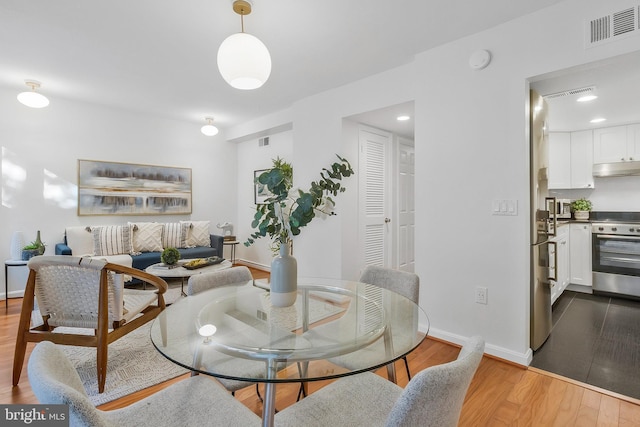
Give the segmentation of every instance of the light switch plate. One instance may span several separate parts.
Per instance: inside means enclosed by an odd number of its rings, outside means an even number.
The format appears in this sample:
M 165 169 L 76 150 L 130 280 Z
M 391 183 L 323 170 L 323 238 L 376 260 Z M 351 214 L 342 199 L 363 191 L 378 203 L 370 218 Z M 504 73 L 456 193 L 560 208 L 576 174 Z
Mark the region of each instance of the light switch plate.
M 492 203 L 492 215 L 507 216 L 518 216 L 518 204 L 517 200 L 513 199 L 495 199 Z

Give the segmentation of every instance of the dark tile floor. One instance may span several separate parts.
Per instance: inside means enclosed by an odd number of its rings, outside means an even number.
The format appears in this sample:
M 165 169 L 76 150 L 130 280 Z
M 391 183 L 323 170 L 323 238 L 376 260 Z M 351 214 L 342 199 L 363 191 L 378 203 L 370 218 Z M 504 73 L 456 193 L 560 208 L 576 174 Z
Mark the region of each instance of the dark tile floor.
M 640 398 L 640 302 L 622 299 L 565 291 L 553 306 L 553 328 L 549 337 L 545 343 L 533 356 L 532 366 L 631 397 Z

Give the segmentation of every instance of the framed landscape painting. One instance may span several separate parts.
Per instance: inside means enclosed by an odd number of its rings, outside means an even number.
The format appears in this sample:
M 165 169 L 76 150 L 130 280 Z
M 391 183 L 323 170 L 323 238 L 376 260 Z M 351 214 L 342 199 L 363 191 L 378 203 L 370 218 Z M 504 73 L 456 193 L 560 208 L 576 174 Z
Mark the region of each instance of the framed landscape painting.
M 267 169 L 263 170 L 254 170 L 254 196 L 255 204 L 265 204 L 266 199 L 273 195 L 266 186 L 258 182 L 258 177 L 263 173 L 267 171 Z
M 163 215 L 190 214 L 192 210 L 192 173 L 190 168 L 182 168 L 89 160 L 78 160 L 78 215 Z

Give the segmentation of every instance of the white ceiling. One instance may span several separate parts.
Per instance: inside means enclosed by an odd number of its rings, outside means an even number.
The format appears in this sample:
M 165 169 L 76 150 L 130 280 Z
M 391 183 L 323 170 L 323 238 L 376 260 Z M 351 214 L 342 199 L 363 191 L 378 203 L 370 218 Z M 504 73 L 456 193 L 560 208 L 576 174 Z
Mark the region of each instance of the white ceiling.
M 617 57 L 583 66 L 560 71 L 536 78 L 530 86 L 543 96 L 580 88 L 595 86 L 594 93 L 598 96 L 596 100 L 584 103 L 577 103 L 578 95 L 574 95 L 548 99 L 549 113 L 549 131 L 571 131 L 640 122 L 640 52 L 631 54 Z M 591 125 L 590 120 L 597 117 L 605 117 L 607 121 Z
M 256 91 L 239 91 L 228 86 L 218 73 L 215 60 L 218 47 L 227 36 L 240 30 L 240 19 L 232 10 L 232 0 L 122 0 L 102 1 L 80 0 L 1 0 L 0 12 L 0 85 L 20 91 L 25 88 L 24 79 L 34 79 L 42 82 L 41 92 L 49 97 L 52 103 L 61 98 L 90 102 L 203 124 L 205 116 L 213 115 L 218 126 L 224 129 L 262 115 L 288 107 L 297 100 L 409 62 L 414 54 L 557 3 L 562 0 L 371 0 L 364 2 L 337 0 L 255 0 L 252 14 L 245 18 L 245 30 L 261 39 L 271 51 L 273 67 L 270 80 Z

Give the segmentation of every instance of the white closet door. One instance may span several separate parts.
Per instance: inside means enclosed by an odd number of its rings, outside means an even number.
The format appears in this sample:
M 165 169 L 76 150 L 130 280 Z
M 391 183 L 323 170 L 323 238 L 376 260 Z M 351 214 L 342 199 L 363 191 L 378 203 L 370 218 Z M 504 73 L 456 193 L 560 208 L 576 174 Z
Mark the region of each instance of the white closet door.
M 414 196 L 415 180 L 415 150 L 413 142 L 400 137 L 398 147 L 398 180 L 396 192 L 398 199 L 396 229 L 398 238 L 397 252 L 398 258 L 398 269 L 408 272 L 415 272 L 415 254 L 414 243 L 415 221 L 415 200 Z
M 389 155 L 391 144 L 391 134 L 377 129 L 361 126 L 359 133 L 360 152 L 359 165 L 359 211 L 360 215 L 359 246 L 361 250 L 361 264 L 390 267 L 390 246 L 392 229 L 389 216 Z

